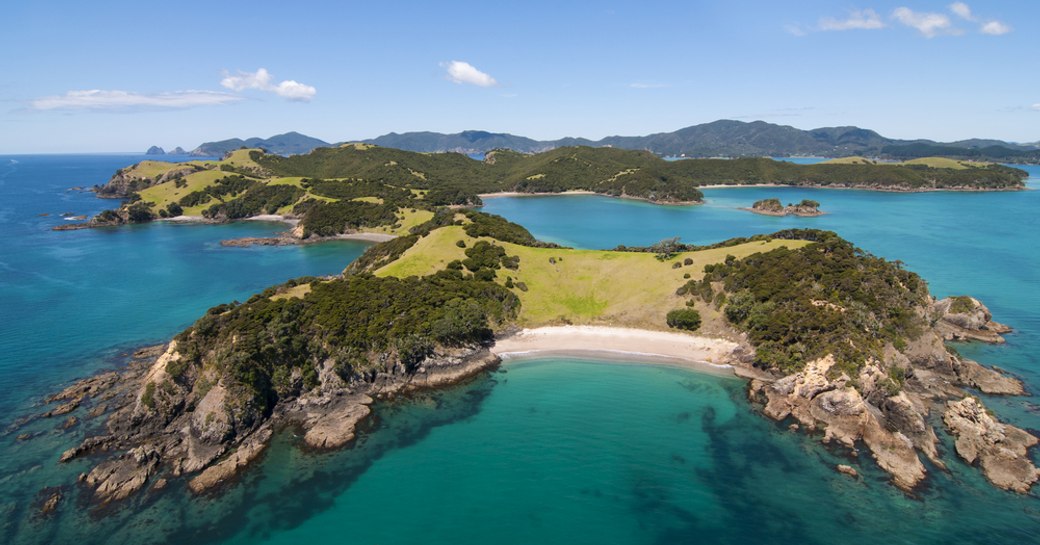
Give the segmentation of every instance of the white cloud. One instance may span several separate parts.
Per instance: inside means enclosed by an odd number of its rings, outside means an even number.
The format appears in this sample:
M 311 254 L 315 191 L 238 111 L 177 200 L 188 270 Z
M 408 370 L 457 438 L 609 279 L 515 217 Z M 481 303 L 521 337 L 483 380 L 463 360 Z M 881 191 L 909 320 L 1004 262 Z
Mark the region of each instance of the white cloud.
M 275 84 L 273 76 L 264 68 L 260 68 L 255 72 L 240 72 L 236 75 L 230 75 L 226 74 L 219 84 L 224 87 L 238 92 L 250 89 L 254 89 L 272 93 L 292 101 L 310 101 L 316 94 L 316 88 L 293 80 L 285 80 Z
M 73 90 L 61 95 L 44 97 L 31 101 L 30 107 L 37 110 L 118 110 L 140 108 L 182 109 L 200 106 L 219 105 L 237 102 L 242 98 L 227 93 L 195 90 L 145 94 L 116 90 Z
M 446 68 L 448 79 L 457 84 L 470 84 L 482 87 L 489 87 L 497 85 L 497 81 L 493 77 L 486 73 L 479 70 L 467 62 L 461 61 L 453 61 L 441 65 Z
M 1031 106 L 1032 109 L 1040 111 L 1040 103 L 1036 103 Z
M 985 34 L 992 35 L 1002 35 L 1011 32 L 1011 27 L 999 21 L 994 20 L 985 23 L 981 26 L 980 31 Z
M 819 20 L 818 28 L 823 31 L 867 30 L 880 29 L 886 27 L 880 16 L 873 9 L 853 10 L 846 19 L 823 18 Z
M 956 2 L 949 5 L 950 11 L 963 19 L 970 21 L 975 21 L 975 17 L 973 15 L 970 7 L 965 2 Z
M 957 30 L 953 27 L 950 19 L 947 15 L 938 13 L 917 12 L 905 7 L 899 7 L 893 13 L 893 17 L 899 22 L 907 26 L 914 28 L 920 32 L 926 37 L 931 38 L 939 34 L 950 33 L 957 33 Z
M 992 20 L 984 21 L 975 15 L 967 4 L 963 2 L 956 2 L 949 5 L 949 10 L 964 20 L 979 24 L 979 31 L 984 34 L 997 36 L 1006 34 L 1012 31 L 1010 26 L 998 20 Z
M 657 83 L 635 82 L 628 85 L 628 87 L 635 89 L 655 89 L 666 88 L 670 86 L 667 84 Z

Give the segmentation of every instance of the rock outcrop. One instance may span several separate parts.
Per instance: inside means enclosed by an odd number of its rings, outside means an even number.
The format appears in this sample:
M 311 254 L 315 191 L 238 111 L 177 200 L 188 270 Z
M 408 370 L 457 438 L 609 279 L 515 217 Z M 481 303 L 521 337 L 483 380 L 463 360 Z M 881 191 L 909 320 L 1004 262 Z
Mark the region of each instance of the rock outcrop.
M 153 482 L 153 488 L 167 486 L 167 476 L 189 475 L 188 488 L 196 494 L 211 492 L 228 482 L 261 456 L 277 427 L 287 425 L 302 429 L 306 446 L 316 449 L 341 448 L 355 439 L 357 426 L 372 412 L 370 406 L 376 399 L 396 396 L 410 391 L 448 385 L 495 366 L 500 361 L 483 346 L 436 350 L 410 371 L 391 357 L 383 369 L 345 382 L 336 372 L 330 360 L 320 373 L 317 386 L 297 396 L 280 400 L 269 417 L 253 411 L 236 390 L 236 385 L 194 369 L 177 369 L 183 360 L 175 340 L 168 345 L 141 352 L 124 373 L 109 373 L 81 381 L 48 398 L 48 402 L 86 404 L 103 401 L 111 411 L 105 426 L 106 434 L 88 437 L 78 446 L 65 451 L 58 461 L 65 462 L 90 454 L 110 453 L 79 480 L 93 490 L 94 499 L 102 505 L 127 498 Z M 170 376 L 170 368 L 186 375 L 196 374 L 192 388 Z
M 976 299 L 968 296 L 959 296 L 947 298 L 934 302 L 933 309 L 938 318 L 936 326 L 946 340 L 972 340 L 997 344 L 1006 342 L 1002 335 L 1013 331 L 1010 327 L 993 321 L 991 312 L 986 306 Z
M 967 463 L 978 463 L 987 478 L 999 488 L 1025 493 L 1040 476 L 1026 452 L 1039 441 L 1028 432 L 997 421 L 976 398 L 968 397 L 963 388 L 974 388 L 989 394 L 1020 395 L 1025 392 L 1021 381 L 951 353 L 946 349 L 939 331 L 927 331 L 901 351 L 888 346 L 884 361 L 876 361 L 863 367 L 856 378 L 837 370 L 832 356 L 810 362 L 799 372 L 775 380 L 757 379 L 750 382 L 749 398 L 763 404 L 764 415 L 779 421 L 793 417 L 800 429 L 822 432 L 824 443 L 836 442 L 853 450 L 862 441 L 880 467 L 891 475 L 893 484 L 909 492 L 927 476 L 920 454 L 940 468 L 946 468 L 939 452 L 936 432 L 927 420 L 932 410 L 938 410 L 946 425 L 957 438 L 957 452 Z M 988 312 L 978 314 L 976 324 L 992 323 Z M 897 384 L 892 376 L 903 376 L 903 384 Z M 894 375 L 881 369 L 900 369 Z
M 969 464 L 978 464 L 989 481 L 1002 489 L 1025 493 L 1040 477 L 1040 472 L 1028 457 L 1028 449 L 1038 443 L 1038 439 L 1024 430 L 996 420 L 975 397 L 967 397 L 958 401 L 949 401 L 942 419 L 956 438 L 955 447 L 959 456 Z
M 886 397 L 895 408 L 896 417 L 888 418 L 882 409 L 866 401 L 860 391 L 852 386 L 852 379 L 842 372 L 832 379 L 833 356 L 809 362 L 803 370 L 771 383 L 753 379 L 750 386 L 751 399 L 764 400 L 764 414 L 778 421 L 793 416 L 807 431 L 819 430 L 824 433 L 823 442 L 836 441 L 849 448 L 854 448 L 859 440 L 866 444 L 878 464 L 893 477 L 893 483 L 905 490 L 910 490 L 924 479 L 926 471 L 916 453 L 914 437 L 926 452 L 935 453 L 935 436 L 925 432 L 924 416 L 901 394 Z M 861 384 L 870 379 L 871 371 L 869 367 L 860 376 Z

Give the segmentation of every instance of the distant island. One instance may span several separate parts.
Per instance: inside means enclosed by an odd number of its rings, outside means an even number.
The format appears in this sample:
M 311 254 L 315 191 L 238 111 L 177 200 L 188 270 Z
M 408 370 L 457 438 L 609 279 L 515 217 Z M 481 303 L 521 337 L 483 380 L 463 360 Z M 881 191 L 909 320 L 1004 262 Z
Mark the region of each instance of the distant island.
M 186 155 L 189 153 L 179 146 L 169 152 L 165 151 L 162 147 L 156 146 L 152 146 L 146 150 L 145 155 Z
M 796 424 L 850 449 L 861 442 L 896 486 L 909 491 L 921 485 L 928 472 L 921 456 L 940 469 L 945 464 L 934 427 L 940 419 L 956 440 L 956 453 L 968 463 L 977 463 L 993 485 L 1025 494 L 1040 475 L 1027 450 L 1038 442 L 1032 434 L 1000 421 L 964 388 L 1008 396 L 1025 393 L 1021 382 L 947 350 L 943 340 L 973 338 L 997 342 L 1008 328 L 994 322 L 983 304 L 970 296 L 936 301 L 918 275 L 863 251 L 829 231 L 790 230 L 693 247 L 672 238 L 647 247 L 619 247 L 614 250 L 574 250 L 538 241 L 524 227 L 478 211 L 437 205 L 424 220 L 393 239 L 371 247 L 339 276 L 299 278 L 258 293 L 245 302 L 216 306 L 167 344 L 140 351 L 127 371 L 107 373 L 81 381 L 48 398 L 45 418 L 65 414 L 84 404 L 106 426 L 60 456 L 62 462 L 92 457 L 82 480 L 101 505 L 121 500 L 150 487 L 183 486 L 200 495 L 226 485 L 263 452 L 276 429 L 293 425 L 310 449 L 348 446 L 375 399 L 454 384 L 518 353 L 551 353 L 557 350 L 639 352 L 681 364 L 726 366 L 749 380 L 749 394 L 766 417 Z M 362 181 L 333 182 L 345 190 Z M 321 186 L 284 185 L 302 191 Z
M 535 154 L 523 154 L 506 150 L 492 151 L 481 162 L 456 153 L 426 154 L 362 144 L 346 144 L 336 148 L 319 148 L 305 155 L 282 156 L 249 149 L 236 150 L 218 161 L 199 160 L 182 163 L 147 161 L 119 170 L 107 184 L 94 188 L 99 197 L 126 199 L 118 209 L 104 211 L 85 224 L 63 225 L 58 230 L 140 223 L 160 219 L 228 221 L 258 216 L 278 216 L 296 223 L 292 238 L 299 240 L 367 233 L 398 235 L 429 219 L 438 206 L 474 206 L 482 203 L 480 195 L 580 192 L 644 200 L 659 204 L 695 204 L 703 201 L 701 187 L 772 184 L 805 187 L 828 187 L 896 191 L 998 191 L 1023 189 L 1026 171 L 995 164 L 964 164 L 952 169 L 918 164 L 797 164 L 767 159 L 695 159 L 668 162 L 650 153 L 609 148 L 568 147 Z
M 751 208 L 745 209 L 758 214 L 773 216 L 785 216 L 792 215 L 802 217 L 813 217 L 825 214 L 819 209 L 820 203 L 814 200 L 805 199 L 795 204 L 789 204 L 784 206 L 779 198 L 769 198 L 756 201 Z
M 642 136 L 611 136 L 597 140 L 570 137 L 553 140 L 537 140 L 512 134 L 473 130 L 450 134 L 431 132 L 392 133 L 361 141 L 362 143 L 426 153 L 449 152 L 481 154 L 500 148 L 525 153 L 538 153 L 562 147 L 587 146 L 649 151 L 663 157 L 705 158 L 718 157 L 833 157 L 868 156 L 888 160 L 901 160 L 937 156 L 966 160 L 1035 164 L 1040 163 L 1040 142 L 1021 144 L 989 139 L 971 139 L 945 143 L 928 140 L 903 140 L 886 138 L 871 130 L 852 126 L 826 127 L 807 130 L 759 121 L 718 120 L 673 131 Z M 335 147 L 340 145 L 293 132 L 266 138 L 231 139 L 200 144 L 191 154 L 218 157 L 241 147 L 261 148 L 272 154 L 286 155 L 303 154 L 319 147 Z

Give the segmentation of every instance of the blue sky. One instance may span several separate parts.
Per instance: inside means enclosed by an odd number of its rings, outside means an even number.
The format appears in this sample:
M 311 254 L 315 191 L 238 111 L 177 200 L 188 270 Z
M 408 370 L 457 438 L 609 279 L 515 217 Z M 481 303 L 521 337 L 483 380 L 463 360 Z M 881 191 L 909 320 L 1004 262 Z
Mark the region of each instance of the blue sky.
M 1040 141 L 1040 1 L 959 2 L 914 0 L 886 1 L 566 2 L 33 2 L 14 0 L 4 5 L 0 30 L 0 153 L 140 151 L 152 144 L 191 149 L 203 141 L 274 134 L 294 130 L 334 142 L 416 130 L 452 132 L 473 128 L 543 138 L 648 134 L 720 119 L 763 120 L 802 128 L 857 124 L 890 137 L 946 140 L 979 137 Z

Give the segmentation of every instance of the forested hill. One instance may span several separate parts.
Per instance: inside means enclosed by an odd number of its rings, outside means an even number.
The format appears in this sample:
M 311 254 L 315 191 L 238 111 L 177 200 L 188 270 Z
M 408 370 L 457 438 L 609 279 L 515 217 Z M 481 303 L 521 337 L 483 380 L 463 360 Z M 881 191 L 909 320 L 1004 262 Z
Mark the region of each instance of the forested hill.
M 505 149 L 526 153 L 537 153 L 561 147 L 584 146 L 645 150 L 661 156 L 714 157 L 754 157 L 799 156 L 842 157 L 858 155 L 902 160 L 933 156 L 1001 162 L 1040 163 L 1040 144 L 1021 145 L 998 140 L 973 139 L 944 143 L 921 139 L 905 140 L 887 138 L 872 130 L 853 126 L 825 127 L 807 130 L 760 121 L 719 120 L 672 131 L 638 136 L 611 136 L 598 140 L 568 137 L 555 140 L 539 140 L 511 134 L 472 130 L 449 134 L 425 131 L 387 134 L 361 142 L 368 144 L 419 152 L 455 152 L 469 154 Z M 261 148 L 270 153 L 285 155 L 300 154 L 332 144 L 297 133 L 287 133 L 269 138 L 233 139 L 202 144 L 193 153 L 197 155 L 218 156 L 243 147 Z
M 147 161 L 119 170 L 106 185 L 95 188 L 99 196 L 127 199 L 118 210 L 107 210 L 85 224 L 62 225 L 59 230 L 143 222 L 174 216 L 202 216 L 213 221 L 226 221 L 271 213 L 300 219 L 298 237 L 329 236 L 363 230 L 398 236 L 432 216 L 438 206 L 481 204 L 480 194 L 505 192 L 546 193 L 581 191 L 666 204 L 693 203 L 702 201 L 701 186 L 720 184 L 749 185 L 762 184 L 869 189 L 895 191 L 961 190 L 980 191 L 1023 189 L 1027 172 L 1000 165 L 966 162 L 919 164 L 875 164 L 863 161 L 802 165 L 762 158 L 664 160 L 649 152 L 611 148 L 567 147 L 531 155 L 504 150 L 489 152 L 482 162 L 457 153 L 427 154 L 361 144 L 349 144 L 334 148 L 319 148 L 307 154 L 284 157 L 255 150 L 237 150 L 220 161 L 194 161 L 183 163 Z
M 752 185 L 770 183 L 790 185 L 899 190 L 965 189 L 982 190 L 1022 189 L 1026 175 L 1025 171 L 998 165 L 972 165 L 968 168 L 935 168 L 925 165 L 855 164 L 826 164 L 802 165 L 762 158 L 665 161 L 648 152 L 622 150 L 615 148 L 567 147 L 531 155 L 501 150 L 492 152 L 481 162 L 459 154 L 424 154 L 363 145 L 348 145 L 338 148 L 323 148 L 306 155 L 289 157 L 255 154 L 256 162 L 277 175 L 378 180 L 407 187 L 457 192 L 460 196 L 507 191 L 532 193 L 583 190 L 610 195 L 643 198 L 653 201 L 698 201 L 701 196 L 696 187 L 718 184 Z
M 273 136 L 269 138 L 262 138 L 254 137 L 243 140 L 239 138 L 234 138 L 220 141 L 203 143 L 190 153 L 197 156 L 220 157 L 232 151 L 244 148 L 261 148 L 270 153 L 285 155 L 300 154 L 307 153 L 318 147 L 330 146 L 328 142 L 295 132 L 291 132 Z

